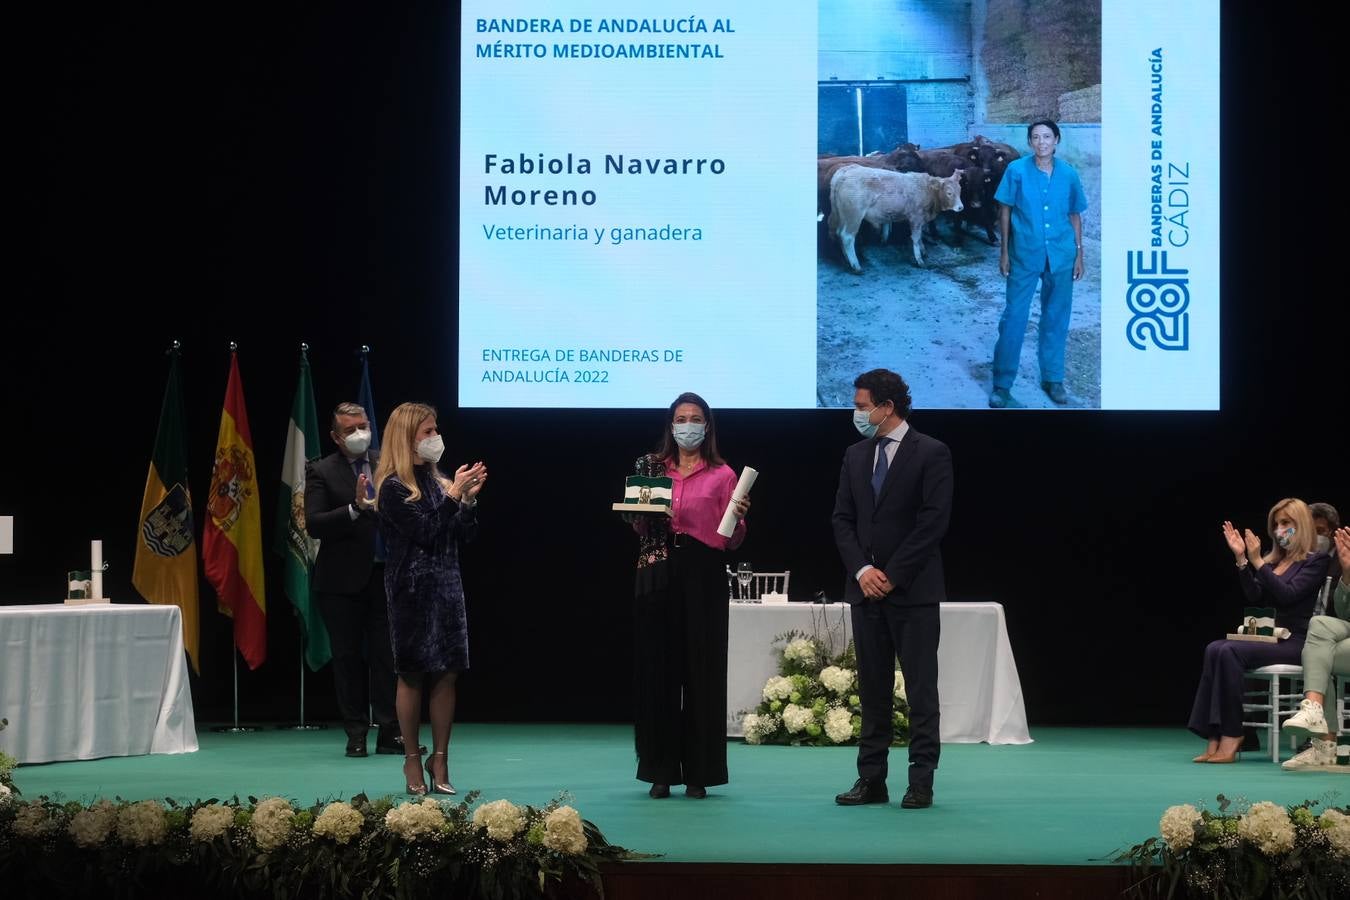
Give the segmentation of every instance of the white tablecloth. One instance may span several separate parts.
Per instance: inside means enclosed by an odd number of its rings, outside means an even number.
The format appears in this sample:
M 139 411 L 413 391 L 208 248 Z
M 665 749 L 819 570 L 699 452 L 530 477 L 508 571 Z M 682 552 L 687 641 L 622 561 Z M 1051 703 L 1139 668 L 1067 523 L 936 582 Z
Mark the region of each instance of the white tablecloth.
M 83 606 L 47 605 L 0 606 L 0 716 L 11 720 L 8 728 L 0 734 L 0 747 L 23 763 L 162 753 L 192 752 L 198 749 L 182 634 L 180 610 L 176 606 L 110 604 Z
M 994 602 L 941 603 L 941 637 L 939 647 L 939 687 L 942 741 L 958 743 L 1024 744 L 1031 742 L 1017 669 L 1007 635 L 1002 605 Z M 826 605 L 798 603 L 764 605 L 731 603 L 730 608 L 727 734 L 741 736 L 740 714 L 758 706 L 764 681 L 778 673 L 778 660 L 772 649 L 774 637 L 792 630 L 808 633 L 833 631 L 840 651 L 851 635 L 849 607 L 842 603 Z

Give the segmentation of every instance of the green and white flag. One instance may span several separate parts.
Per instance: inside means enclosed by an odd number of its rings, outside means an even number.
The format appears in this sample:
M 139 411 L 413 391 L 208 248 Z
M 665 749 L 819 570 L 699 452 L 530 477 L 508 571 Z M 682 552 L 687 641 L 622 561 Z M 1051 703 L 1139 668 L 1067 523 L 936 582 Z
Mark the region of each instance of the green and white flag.
M 302 349 L 299 375 L 285 447 L 275 531 L 275 551 L 284 558 L 284 589 L 301 623 L 306 664 L 316 671 L 331 659 L 331 650 L 328 632 L 311 594 L 311 574 L 320 544 L 306 533 L 304 501 L 306 462 L 320 457 L 316 407 L 307 355 Z

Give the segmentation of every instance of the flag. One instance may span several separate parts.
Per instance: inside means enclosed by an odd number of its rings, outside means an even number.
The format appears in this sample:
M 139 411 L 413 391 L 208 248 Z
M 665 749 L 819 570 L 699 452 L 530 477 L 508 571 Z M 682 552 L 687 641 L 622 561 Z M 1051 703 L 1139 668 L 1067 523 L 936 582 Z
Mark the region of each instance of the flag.
M 370 423 L 371 438 L 370 449 L 376 451 L 380 449 L 379 433 L 369 374 L 367 351 L 363 347 L 362 356 L 362 373 L 358 393 L 357 402 L 365 411 Z
M 149 603 L 177 605 L 181 612 L 184 646 L 194 669 L 199 673 L 199 621 L 197 555 L 190 489 L 188 484 L 183 412 L 177 348 L 170 352 L 170 368 L 143 497 L 132 577 L 133 586 Z
M 253 449 L 236 356 L 232 350 L 231 364 L 215 455 L 204 530 L 203 556 L 206 575 L 217 595 L 219 611 L 233 618 L 235 644 L 252 670 L 262 664 L 266 655 L 266 612 L 258 489 Z
M 330 660 L 332 654 L 327 629 L 313 601 L 310 578 L 320 543 L 306 532 L 304 499 L 306 462 L 320 457 L 316 406 L 307 354 L 302 349 L 299 374 L 285 446 L 276 519 L 274 550 L 284 559 L 283 586 L 300 620 L 306 664 L 315 672 Z

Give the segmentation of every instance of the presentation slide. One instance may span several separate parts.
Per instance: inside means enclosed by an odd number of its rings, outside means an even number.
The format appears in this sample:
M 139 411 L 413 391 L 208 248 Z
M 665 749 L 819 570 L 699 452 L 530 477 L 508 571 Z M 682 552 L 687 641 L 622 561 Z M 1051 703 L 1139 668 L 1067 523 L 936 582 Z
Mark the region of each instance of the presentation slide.
M 998 388 L 1019 408 L 1215 411 L 1219 404 L 1219 4 L 1058 0 L 835 0 L 789 4 L 727 0 L 702 9 L 570 0 L 465 0 L 462 4 L 459 189 L 459 403 L 463 407 L 652 408 L 692 389 L 718 408 L 839 408 L 852 405 L 854 377 L 877 366 L 895 369 L 909 381 L 918 409 L 988 409 Z

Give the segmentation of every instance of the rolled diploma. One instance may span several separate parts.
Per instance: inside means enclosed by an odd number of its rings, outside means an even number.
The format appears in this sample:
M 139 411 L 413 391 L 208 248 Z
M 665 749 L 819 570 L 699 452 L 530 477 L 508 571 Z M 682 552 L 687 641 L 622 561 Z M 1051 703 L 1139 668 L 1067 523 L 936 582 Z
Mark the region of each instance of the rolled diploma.
M 91 599 L 101 599 L 103 595 L 103 567 L 102 544 L 101 540 L 92 540 L 91 545 Z
M 743 470 L 717 530 L 719 535 L 729 539 L 733 534 L 738 520 L 735 512 L 735 502 L 747 496 L 757 477 L 757 470 L 747 466 Z

